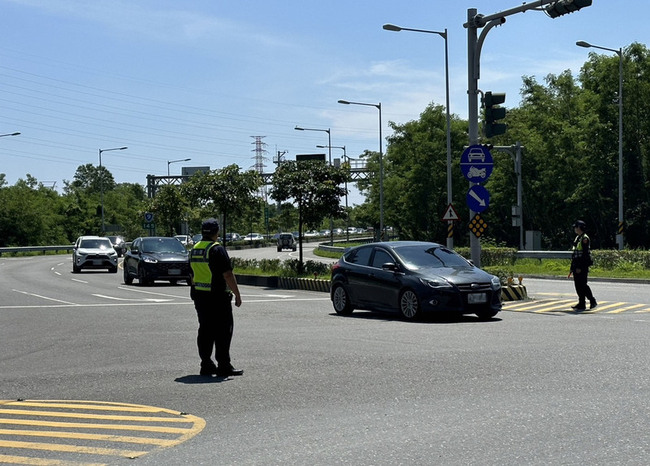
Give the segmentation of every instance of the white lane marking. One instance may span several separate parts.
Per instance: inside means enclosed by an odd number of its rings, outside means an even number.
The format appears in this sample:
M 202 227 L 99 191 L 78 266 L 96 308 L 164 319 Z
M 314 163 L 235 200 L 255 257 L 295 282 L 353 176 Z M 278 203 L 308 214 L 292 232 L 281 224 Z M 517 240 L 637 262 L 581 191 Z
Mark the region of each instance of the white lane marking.
M 85 284 L 88 284 L 88 281 L 86 281 L 78 279 L 73 278 L 70 280 L 77 282 Z
M 74 303 L 70 302 L 47 297 L 40 295 L 24 291 L 13 289 L 12 290 L 12 291 L 30 296 L 35 297 L 41 298 L 46 300 L 50 300 L 56 302 L 57 302 L 68 305 L 77 305 Z
M 147 302 L 155 302 L 159 303 L 172 301 L 169 299 L 143 298 L 144 299 L 134 298 L 125 298 L 115 297 L 98 294 L 92 294 L 92 296 L 107 299 L 119 301 L 141 301 L 143 300 Z
M 185 299 L 189 299 L 189 287 L 187 296 L 181 296 L 159 292 L 144 290 L 127 286 L 118 286 L 118 289 L 125 290 L 137 293 L 149 294 L 159 296 L 163 296 L 167 297 Z

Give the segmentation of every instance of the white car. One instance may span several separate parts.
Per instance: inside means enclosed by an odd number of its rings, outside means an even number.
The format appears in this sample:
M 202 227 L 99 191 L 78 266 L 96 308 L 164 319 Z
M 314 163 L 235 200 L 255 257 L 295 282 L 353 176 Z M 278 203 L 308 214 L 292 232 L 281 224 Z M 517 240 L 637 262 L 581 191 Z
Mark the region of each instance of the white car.
M 178 240 L 187 248 L 191 248 L 194 244 L 194 242 L 191 236 L 187 235 L 175 235 L 174 237 Z
M 243 241 L 248 242 L 260 242 L 264 240 L 264 238 L 261 234 L 257 233 L 250 233 L 245 236 L 244 235 Z
M 73 264 L 73 273 L 77 273 L 84 269 L 107 269 L 111 273 L 117 273 L 118 267 L 118 254 L 114 248 L 109 238 L 96 236 L 81 236 L 76 241 L 73 250 L 72 258 Z

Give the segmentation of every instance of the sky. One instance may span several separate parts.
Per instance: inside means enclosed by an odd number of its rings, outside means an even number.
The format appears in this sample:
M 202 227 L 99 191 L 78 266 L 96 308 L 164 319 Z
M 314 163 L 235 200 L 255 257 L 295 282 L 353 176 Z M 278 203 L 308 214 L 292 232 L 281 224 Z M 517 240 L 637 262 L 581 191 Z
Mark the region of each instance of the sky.
M 331 145 L 333 160 L 345 154 L 355 159 L 366 150 L 379 150 L 379 111 L 373 105 L 381 103 L 383 139 L 391 133 L 389 122 L 401 124 L 417 119 L 429 103 L 445 105 L 445 40 L 439 35 L 404 31 L 397 33 L 381 29 L 386 22 L 409 28 L 448 32 L 451 113 L 467 119 L 467 30 L 463 27 L 470 7 L 487 16 L 526 3 L 514 0 L 327 0 L 237 0 L 0 0 L 0 134 L 20 132 L 20 136 L 0 136 L 0 169 L 10 186 L 29 174 L 45 185 L 60 190 L 82 164 L 99 164 L 99 150 L 125 147 L 129 149 L 102 152 L 102 163 L 117 181 L 146 185 L 146 175 L 180 175 L 182 167 L 209 167 L 214 169 L 237 163 L 244 170 L 255 168 L 255 136 L 262 136 L 264 173 L 273 173 L 278 152 L 291 161 L 298 154 L 328 153 L 316 145 Z M 590 52 L 612 53 L 575 46 L 579 39 L 614 50 L 636 42 L 648 45 L 647 0 L 593 0 L 593 6 L 553 19 L 540 10 L 509 15 L 505 24 L 489 31 L 482 49 L 480 90 L 506 93 L 506 108 L 519 105 L 522 76 L 533 76 L 541 83 L 547 75 L 570 70 L 576 77 Z M 363 197 L 353 188 L 349 205 L 362 203 Z M 371 105 L 340 105 L 340 99 Z M 296 125 L 311 130 L 295 131 Z

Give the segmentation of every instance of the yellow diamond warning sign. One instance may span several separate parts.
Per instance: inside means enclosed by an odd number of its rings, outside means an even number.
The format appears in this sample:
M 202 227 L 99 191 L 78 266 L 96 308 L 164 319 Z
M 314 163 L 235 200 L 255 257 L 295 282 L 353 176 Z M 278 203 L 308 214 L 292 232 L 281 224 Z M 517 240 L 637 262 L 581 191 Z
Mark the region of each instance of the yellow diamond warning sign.
M 478 238 L 479 238 L 483 235 L 487 228 L 487 223 L 481 218 L 480 214 L 476 214 L 474 218 L 470 221 L 469 226 L 470 231 Z

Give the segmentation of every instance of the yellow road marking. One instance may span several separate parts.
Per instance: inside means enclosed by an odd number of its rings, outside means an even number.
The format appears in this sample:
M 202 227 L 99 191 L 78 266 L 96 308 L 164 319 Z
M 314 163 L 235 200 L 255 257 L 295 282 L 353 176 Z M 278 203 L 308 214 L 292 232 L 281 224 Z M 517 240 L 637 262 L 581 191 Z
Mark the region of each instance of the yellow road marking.
M 608 314 L 611 313 L 615 314 L 634 309 L 637 309 L 641 307 L 645 306 L 645 304 L 634 304 L 636 305 L 632 305 L 625 307 L 624 307 L 610 311 L 607 312 Z
M 57 452 L 60 459 L 55 460 L 36 456 L 20 456 L 0 454 L 0 463 L 39 465 L 102 464 L 105 463 L 79 463 L 65 459 L 65 455 L 85 454 L 91 458 L 95 454 L 95 460 L 107 460 L 99 457 L 116 457 L 137 458 L 154 449 L 173 447 L 193 437 L 203 430 L 206 424 L 204 419 L 192 415 L 162 408 L 124 403 L 108 402 L 48 400 L 0 400 L 0 434 L 0 449 L 19 449 L 37 452 Z M 137 445 L 141 450 L 128 448 L 128 444 Z M 143 434 L 139 436 L 121 434 L 128 432 Z M 107 442 L 112 443 L 115 447 L 107 447 Z M 25 441 L 30 437 L 38 441 Z M 112 411 L 124 414 L 110 414 Z M 126 415 L 131 412 L 137 415 Z M 8 428 L 15 425 L 16 429 Z
M 30 457 L 6 455 L 0 454 L 0 463 L 38 466 L 73 466 L 77 465 L 82 466 L 108 466 L 104 463 L 82 463 L 70 461 L 64 461 L 49 459 Z
M 0 435 L 13 435 L 26 436 L 56 438 L 77 439 L 95 440 L 142 444 L 148 444 L 165 447 L 174 445 L 175 441 L 156 438 L 125 436 L 99 434 L 95 434 L 75 432 L 47 431 L 43 431 L 11 429 L 0 429 Z
M 42 450 L 62 452 L 81 453 L 112 456 L 120 456 L 130 458 L 136 458 L 145 454 L 149 451 L 137 451 L 90 447 L 62 444 L 39 443 L 35 442 L 13 441 L 6 441 L 0 440 L 0 447 L 5 448 L 17 448 L 35 450 Z

